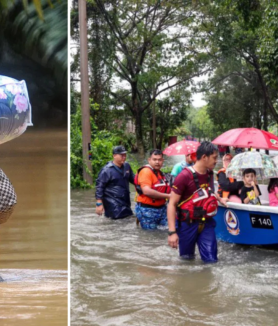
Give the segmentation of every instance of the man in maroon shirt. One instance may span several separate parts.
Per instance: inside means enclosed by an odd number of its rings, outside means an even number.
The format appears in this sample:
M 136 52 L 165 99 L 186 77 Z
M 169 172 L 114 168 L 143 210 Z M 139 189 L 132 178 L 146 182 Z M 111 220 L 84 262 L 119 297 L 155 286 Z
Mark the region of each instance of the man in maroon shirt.
M 181 213 L 177 209 L 177 205 L 189 199 L 197 189 L 196 182 L 193 177 L 193 173 L 189 170 L 186 167 L 176 178 L 173 185 L 170 200 L 168 205 L 167 214 L 169 230 L 168 243 L 171 247 L 176 248 L 179 246 L 180 256 L 187 259 L 193 259 L 195 255 L 195 247 L 197 243 L 201 257 L 204 262 L 217 262 L 217 243 L 214 229 L 216 224 L 215 220 L 212 217 L 208 218 L 188 218 L 182 221 L 175 217 Z M 214 192 L 213 175 L 211 172 L 214 168 L 216 164 L 218 155 L 218 150 L 216 146 L 209 142 L 206 141 L 201 143 L 197 150 L 197 160 L 193 167 L 200 188 L 207 189 L 210 187 Z M 216 193 L 215 196 L 220 203 L 226 206 L 227 198 L 220 198 Z

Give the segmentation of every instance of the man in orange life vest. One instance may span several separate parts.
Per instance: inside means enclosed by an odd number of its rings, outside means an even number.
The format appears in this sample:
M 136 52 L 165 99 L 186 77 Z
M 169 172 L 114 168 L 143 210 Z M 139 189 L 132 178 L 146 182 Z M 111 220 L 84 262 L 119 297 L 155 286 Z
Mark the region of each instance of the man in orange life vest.
M 231 161 L 233 157 L 231 154 L 225 154 L 223 158 L 223 168 L 220 169 L 217 173 L 217 180 L 219 185 L 218 187 L 218 191 L 217 191 L 219 196 L 225 198 L 230 198 L 232 195 L 231 201 L 235 201 L 236 202 L 241 203 L 241 200 L 239 196 L 239 191 L 244 185 L 243 181 L 236 181 L 235 179 L 226 177 L 226 169 Z M 233 196 L 237 196 L 239 200 L 236 200 L 237 198 Z
M 195 246 L 198 245 L 201 258 L 204 262 L 217 262 L 217 243 L 214 229 L 216 224 L 213 218 L 217 211 L 217 200 L 222 204 L 226 206 L 227 199 L 221 198 L 216 194 L 213 193 L 214 188 L 213 179 L 213 170 L 216 164 L 218 155 L 218 150 L 216 146 L 206 141 L 201 143 L 197 150 L 197 160 L 193 167 L 185 168 L 177 177 L 174 182 L 167 211 L 169 231 L 168 234 L 168 244 L 175 249 L 179 247 L 180 257 L 187 259 L 193 259 L 195 255 Z
M 163 155 L 162 151 L 158 149 L 153 149 L 150 153 L 148 164 L 139 169 L 135 177 L 134 182 L 138 195 L 135 210 L 135 214 L 139 221 L 142 228 L 145 229 L 156 229 L 158 225 L 163 226 L 167 226 L 166 201 L 170 196 L 170 187 L 164 175 L 160 170 L 163 164 Z

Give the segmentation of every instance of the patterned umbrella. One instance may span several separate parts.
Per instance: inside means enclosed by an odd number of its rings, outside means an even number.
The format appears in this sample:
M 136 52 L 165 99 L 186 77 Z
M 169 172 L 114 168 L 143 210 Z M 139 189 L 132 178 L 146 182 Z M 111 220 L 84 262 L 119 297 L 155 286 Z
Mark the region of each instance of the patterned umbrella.
M 173 155 L 186 155 L 194 153 L 196 153 L 198 146 L 199 148 L 200 143 L 196 141 L 188 141 L 184 140 L 175 143 L 167 147 L 163 152 L 163 154 L 170 156 Z
M 24 133 L 28 125 L 32 125 L 31 118 L 31 106 L 29 100 L 28 93 L 25 81 L 19 81 L 15 79 L 8 77 L 0 75 L 0 144 L 4 143 L 17 137 Z
M 272 158 L 277 167 L 278 170 L 278 156 L 276 156 Z
M 235 178 L 238 180 L 242 180 L 242 174 L 245 169 L 250 168 L 254 169 L 256 172 L 257 179 L 261 179 L 260 180 L 278 177 L 278 169 L 271 157 L 265 154 L 258 152 L 252 152 L 248 151 L 237 155 L 233 158 L 226 171 L 226 176 L 229 177 Z

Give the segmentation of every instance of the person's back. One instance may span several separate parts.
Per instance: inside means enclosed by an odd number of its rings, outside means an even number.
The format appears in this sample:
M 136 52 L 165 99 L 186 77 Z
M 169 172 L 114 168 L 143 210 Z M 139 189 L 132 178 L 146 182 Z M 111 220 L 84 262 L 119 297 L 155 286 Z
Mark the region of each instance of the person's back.
M 271 178 L 269 182 L 268 188 L 269 196 L 269 206 L 271 206 L 278 207 L 278 178 Z
M 171 172 L 171 175 L 175 177 L 180 173 L 181 173 L 181 172 L 185 167 L 190 166 L 185 162 L 178 162 L 180 163 L 176 163 L 173 168 Z
M 186 167 L 192 166 L 196 160 L 196 153 L 192 152 L 193 153 L 190 153 L 185 156 L 185 160 L 184 162 L 180 162 L 174 165 L 173 170 L 172 168 L 171 174 L 173 177 L 177 177 L 178 174 Z

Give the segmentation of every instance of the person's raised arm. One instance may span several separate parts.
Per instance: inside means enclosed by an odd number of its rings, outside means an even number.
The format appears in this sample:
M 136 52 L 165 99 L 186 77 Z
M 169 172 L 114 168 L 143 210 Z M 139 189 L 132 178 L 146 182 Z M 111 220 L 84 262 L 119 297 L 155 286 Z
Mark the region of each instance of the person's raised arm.
M 218 182 L 221 187 L 224 191 L 232 192 L 236 191 L 240 189 L 244 186 L 244 183 L 241 181 L 230 182 L 229 178 L 227 178 L 224 172 L 220 172 L 218 175 Z
M 258 186 L 257 185 L 257 181 L 255 178 L 255 181 L 252 181 L 251 184 L 254 190 L 255 196 L 258 197 L 260 196 L 260 192 Z

